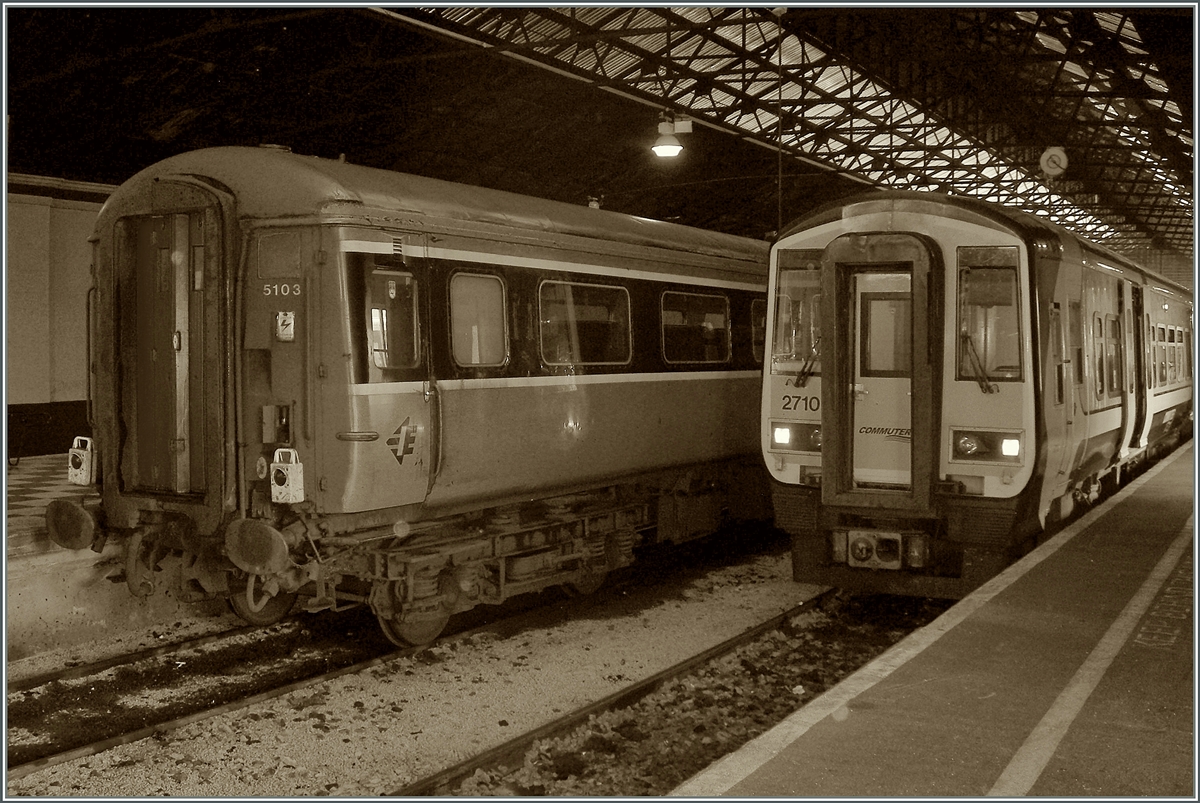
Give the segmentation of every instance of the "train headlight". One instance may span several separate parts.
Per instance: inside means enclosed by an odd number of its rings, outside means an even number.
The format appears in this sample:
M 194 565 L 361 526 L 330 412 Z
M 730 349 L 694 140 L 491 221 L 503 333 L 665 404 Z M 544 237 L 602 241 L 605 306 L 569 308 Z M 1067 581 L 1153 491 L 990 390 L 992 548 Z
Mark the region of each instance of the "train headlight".
M 792 422 L 771 422 L 771 449 L 775 451 L 800 452 L 820 452 L 822 444 L 821 429 L 820 425 L 816 423 Z
M 983 446 L 979 439 L 974 435 L 968 434 L 963 434 L 956 437 L 955 442 L 956 456 L 963 457 L 975 456 L 982 451 Z
M 982 430 L 969 430 L 951 429 L 952 453 L 951 459 L 955 461 L 993 463 L 1014 465 L 1022 463 L 1021 432 L 998 432 Z
M 874 544 L 868 539 L 864 537 L 858 537 L 849 543 L 849 552 L 850 556 L 853 560 L 861 563 L 870 560 L 873 556 L 875 551 Z

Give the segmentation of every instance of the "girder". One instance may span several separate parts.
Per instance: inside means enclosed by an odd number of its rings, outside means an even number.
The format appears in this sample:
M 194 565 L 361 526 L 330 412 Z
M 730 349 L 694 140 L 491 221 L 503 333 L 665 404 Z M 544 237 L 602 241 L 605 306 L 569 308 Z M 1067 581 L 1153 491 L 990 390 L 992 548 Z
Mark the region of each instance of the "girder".
M 688 7 L 430 8 L 382 11 L 390 17 L 558 71 L 783 152 L 786 156 L 880 186 L 937 190 L 984 197 L 1045 215 L 1117 250 L 1129 252 L 1155 245 L 1191 259 L 1194 234 L 1193 168 L 1194 144 L 1189 87 L 1173 86 L 1141 38 L 1136 11 L 1111 8 L 1013 9 L 790 9 Z M 1063 147 L 1069 155 L 1069 170 L 1059 178 L 1043 174 L 1038 158 L 1049 145 Z

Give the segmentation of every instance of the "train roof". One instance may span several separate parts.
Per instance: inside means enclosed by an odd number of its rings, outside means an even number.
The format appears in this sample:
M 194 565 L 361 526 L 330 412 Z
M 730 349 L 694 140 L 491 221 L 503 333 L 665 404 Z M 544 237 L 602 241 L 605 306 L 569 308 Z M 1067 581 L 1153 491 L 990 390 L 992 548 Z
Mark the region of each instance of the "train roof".
M 285 148 L 232 146 L 197 150 L 170 157 L 138 173 L 121 187 L 134 186 L 176 173 L 212 179 L 237 195 L 238 215 L 244 218 L 283 218 L 344 211 L 351 207 L 395 217 L 423 217 L 467 224 L 505 227 L 533 234 L 565 235 L 653 248 L 661 248 L 742 262 L 748 272 L 765 276 L 769 242 L 582 206 L 358 165 L 342 161 L 296 154 Z
M 954 217 L 981 216 L 1016 232 L 1028 240 L 1039 237 L 1055 240 L 1069 239 L 1120 264 L 1153 279 L 1190 299 L 1192 294 L 1187 288 L 1100 244 L 1094 243 L 1062 226 L 1031 213 L 976 198 L 907 190 L 879 190 L 858 194 L 824 205 L 808 216 L 798 219 L 784 229 L 781 238 L 800 230 L 814 227 L 841 217 L 843 209 L 852 206 L 884 202 L 932 205 L 939 207 L 939 213 Z

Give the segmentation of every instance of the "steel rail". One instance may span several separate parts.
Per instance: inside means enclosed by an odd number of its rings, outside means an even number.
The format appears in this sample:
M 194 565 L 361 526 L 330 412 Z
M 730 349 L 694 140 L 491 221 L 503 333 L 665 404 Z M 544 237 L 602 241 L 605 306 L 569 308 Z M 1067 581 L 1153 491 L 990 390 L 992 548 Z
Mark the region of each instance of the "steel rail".
M 767 633 L 779 628 L 792 617 L 819 604 L 837 589 L 825 588 L 805 601 L 702 652 L 597 701 L 570 712 L 563 716 L 391 793 L 387 796 L 413 797 L 449 794 L 463 781 L 472 776 L 477 770 L 502 765 L 519 766 L 526 752 L 536 741 L 567 734 L 596 714 L 628 707 L 656 690 L 665 683 L 727 654 Z

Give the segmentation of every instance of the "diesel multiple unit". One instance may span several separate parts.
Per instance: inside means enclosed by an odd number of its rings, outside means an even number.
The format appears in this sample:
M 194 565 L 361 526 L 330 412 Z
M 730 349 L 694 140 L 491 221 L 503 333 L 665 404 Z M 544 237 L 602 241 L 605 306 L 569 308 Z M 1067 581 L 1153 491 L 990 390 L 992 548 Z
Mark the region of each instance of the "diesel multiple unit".
M 768 326 L 773 338 L 762 392 L 761 449 L 773 478 L 776 524 L 792 533 L 795 579 L 853 589 L 948 597 L 963 596 L 1030 548 L 1049 520 L 1060 520 L 1192 432 L 1192 293 L 1043 219 L 983 202 L 928 193 L 886 191 L 852 198 L 824 208 L 787 228 L 772 248 Z

